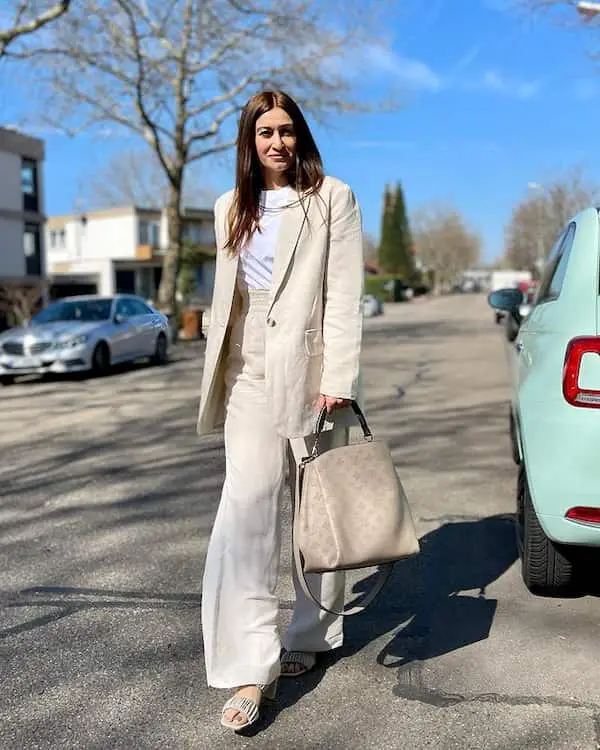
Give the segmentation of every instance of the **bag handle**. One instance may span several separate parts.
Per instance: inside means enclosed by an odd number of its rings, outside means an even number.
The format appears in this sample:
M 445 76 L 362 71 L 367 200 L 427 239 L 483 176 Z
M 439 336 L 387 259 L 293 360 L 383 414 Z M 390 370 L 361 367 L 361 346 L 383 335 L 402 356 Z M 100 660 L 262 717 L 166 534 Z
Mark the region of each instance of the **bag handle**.
M 308 584 L 304 570 L 302 556 L 297 541 L 296 526 L 298 522 L 301 499 L 301 491 L 304 462 L 312 460 L 308 458 L 296 467 L 296 477 L 293 504 L 292 542 L 294 563 L 297 577 L 304 594 L 316 604 L 319 608 L 332 615 L 346 617 L 361 613 L 374 601 L 390 577 L 394 563 L 389 563 L 379 566 L 376 579 L 371 590 L 367 593 L 361 602 L 347 610 L 339 611 L 328 608 L 313 594 Z M 353 401 L 353 408 L 360 420 L 366 440 L 372 440 L 373 438 L 360 407 Z M 315 449 L 325 419 L 323 415 L 324 409 L 319 416 L 318 429 L 315 440 L 312 457 L 316 456 Z
M 322 408 L 318 415 L 315 427 L 315 439 L 311 453 L 310 458 L 315 458 L 318 454 L 318 442 L 324 427 L 325 421 L 328 414 L 326 406 Z M 353 399 L 351 402 L 351 406 L 362 430 L 365 440 L 370 441 L 374 439 L 365 417 L 357 401 Z

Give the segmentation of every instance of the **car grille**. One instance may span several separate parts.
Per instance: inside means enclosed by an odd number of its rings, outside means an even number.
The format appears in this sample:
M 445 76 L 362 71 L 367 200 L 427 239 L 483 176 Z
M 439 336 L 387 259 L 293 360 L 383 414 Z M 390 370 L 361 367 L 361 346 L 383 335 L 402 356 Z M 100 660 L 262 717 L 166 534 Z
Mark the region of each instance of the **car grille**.
M 37 342 L 30 345 L 29 349 L 29 353 L 33 355 L 39 354 L 44 352 L 50 349 L 52 345 L 50 342 Z
M 37 355 L 49 350 L 52 346 L 51 342 L 35 342 L 28 347 L 26 352 L 23 342 L 15 341 L 8 341 L 3 343 L 2 348 L 4 353 L 15 356 L 22 356 L 26 354 Z
M 1 345 L 5 353 L 12 355 L 22 356 L 24 353 L 24 347 L 22 342 L 8 341 Z

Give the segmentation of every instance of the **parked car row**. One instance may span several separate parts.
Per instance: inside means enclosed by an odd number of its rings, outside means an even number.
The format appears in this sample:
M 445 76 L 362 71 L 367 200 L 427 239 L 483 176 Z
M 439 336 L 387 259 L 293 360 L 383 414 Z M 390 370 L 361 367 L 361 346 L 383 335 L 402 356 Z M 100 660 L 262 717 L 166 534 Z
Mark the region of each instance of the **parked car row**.
M 35 316 L 27 326 L 9 329 L 0 335 L 0 383 L 10 385 L 17 376 L 35 374 L 85 372 L 107 373 L 111 366 L 141 358 L 150 358 L 155 364 L 164 364 L 168 359 L 168 350 L 172 337 L 167 318 L 135 295 L 117 295 L 113 297 L 85 296 L 66 298 L 51 304 Z
M 142 358 L 149 358 L 153 363 L 162 364 L 168 360 L 168 349 L 173 340 L 168 318 L 136 295 L 118 295 L 110 297 L 92 295 L 65 298 L 51 304 L 33 317 L 27 326 L 12 328 L 0 334 L 0 384 L 9 386 L 18 376 L 82 372 L 105 373 L 113 366 Z M 366 293 L 363 298 L 363 311 L 366 318 L 383 314 L 383 303 L 379 297 Z
M 506 337 L 510 340 L 512 397 L 508 414 L 513 457 L 519 468 L 516 515 L 523 579 L 532 592 L 545 595 L 562 595 L 579 591 L 600 544 L 600 462 L 596 451 L 600 429 L 600 282 L 600 222 L 598 208 L 588 208 L 573 218 L 564 229 L 551 250 L 538 288 L 533 298 L 515 287 L 493 291 L 488 298 L 491 307 L 514 322 L 514 330 Z
M 522 294 L 522 300 L 515 312 L 509 313 L 504 313 L 503 319 L 505 328 L 506 337 L 509 342 L 513 342 L 516 338 L 520 327 L 531 311 L 537 294 L 537 284 L 533 283 L 518 287 Z

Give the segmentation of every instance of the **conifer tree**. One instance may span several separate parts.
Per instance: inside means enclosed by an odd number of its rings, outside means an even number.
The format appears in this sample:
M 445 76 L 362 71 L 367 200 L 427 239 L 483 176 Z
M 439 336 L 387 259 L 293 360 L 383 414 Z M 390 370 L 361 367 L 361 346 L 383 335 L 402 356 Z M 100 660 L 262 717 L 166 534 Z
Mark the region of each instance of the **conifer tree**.
M 386 272 L 398 275 L 405 279 L 409 279 L 414 271 L 414 263 L 412 251 L 412 239 L 407 215 L 402 187 L 399 182 L 394 190 L 386 185 L 384 197 L 384 205 L 378 259 L 380 267 Z

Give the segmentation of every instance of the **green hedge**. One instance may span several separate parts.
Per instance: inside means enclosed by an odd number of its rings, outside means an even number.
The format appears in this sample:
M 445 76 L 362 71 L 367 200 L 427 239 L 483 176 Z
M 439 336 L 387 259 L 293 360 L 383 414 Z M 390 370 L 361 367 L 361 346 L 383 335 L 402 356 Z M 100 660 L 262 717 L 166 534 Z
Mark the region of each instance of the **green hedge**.
M 394 300 L 394 288 L 388 291 L 384 288 L 387 283 L 391 281 L 397 281 L 402 282 L 397 290 L 399 294 L 403 286 L 406 287 L 411 287 L 415 297 L 429 292 L 430 288 L 425 279 L 422 279 L 420 275 L 415 274 L 414 278 L 407 280 L 400 276 L 389 274 L 374 275 L 366 274 L 364 282 L 365 290 L 365 294 L 371 294 L 378 297 L 384 302 L 402 301 L 402 297 L 398 297 Z
M 393 302 L 393 291 L 387 291 L 384 287 L 385 284 L 397 278 L 395 275 L 386 274 L 374 275 L 365 275 L 364 284 L 366 294 L 371 294 L 379 298 L 385 302 Z

